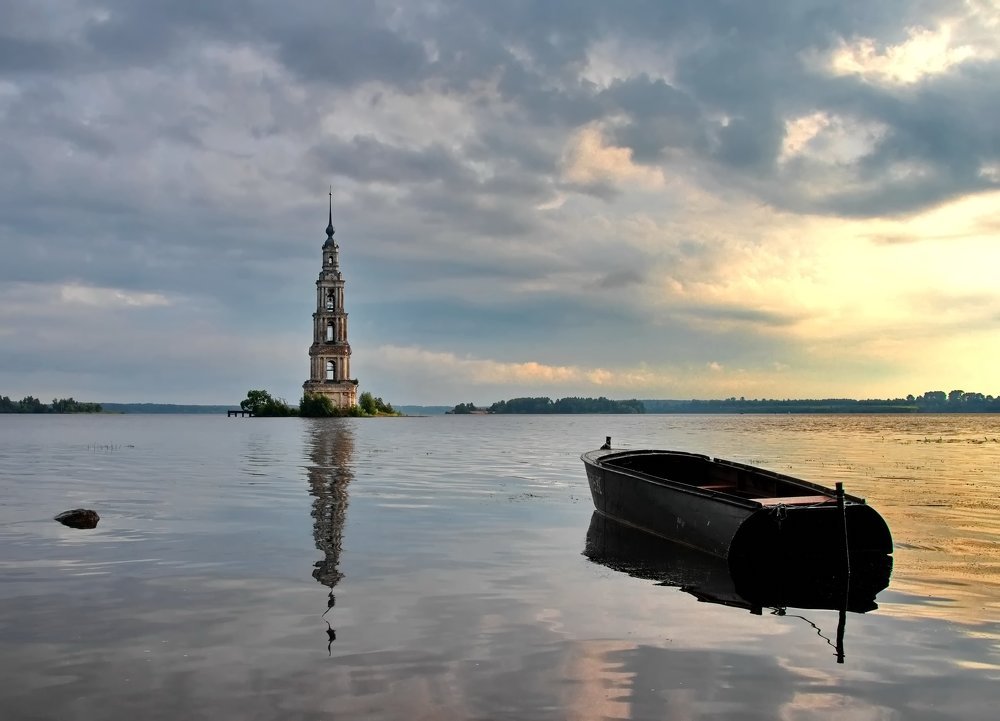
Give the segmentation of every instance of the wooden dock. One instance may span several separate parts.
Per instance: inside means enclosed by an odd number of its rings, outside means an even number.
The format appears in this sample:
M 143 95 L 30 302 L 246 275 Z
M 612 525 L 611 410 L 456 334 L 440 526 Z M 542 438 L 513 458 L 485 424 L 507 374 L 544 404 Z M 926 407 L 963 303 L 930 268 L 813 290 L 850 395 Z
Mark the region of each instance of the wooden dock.
M 254 415 L 252 411 L 239 409 L 237 410 L 227 410 L 227 417 L 231 417 L 235 416 L 242 417 L 253 417 Z

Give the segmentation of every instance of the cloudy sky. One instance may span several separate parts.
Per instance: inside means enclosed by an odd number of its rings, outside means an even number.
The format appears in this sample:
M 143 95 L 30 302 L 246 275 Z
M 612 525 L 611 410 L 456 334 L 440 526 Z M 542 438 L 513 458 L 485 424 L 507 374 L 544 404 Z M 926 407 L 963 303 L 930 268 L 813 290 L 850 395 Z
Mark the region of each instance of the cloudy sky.
M 1000 393 L 1000 10 L 994 0 L 686 0 L 526 2 L 435 0 L 0 0 L 0 395 L 124 402 L 235 403 L 257 387 L 297 403 L 308 369 L 308 351 L 330 185 L 347 291 L 353 373 L 361 387 L 396 404 L 486 403 L 521 395 L 686 398 L 898 397 L 938 389 Z

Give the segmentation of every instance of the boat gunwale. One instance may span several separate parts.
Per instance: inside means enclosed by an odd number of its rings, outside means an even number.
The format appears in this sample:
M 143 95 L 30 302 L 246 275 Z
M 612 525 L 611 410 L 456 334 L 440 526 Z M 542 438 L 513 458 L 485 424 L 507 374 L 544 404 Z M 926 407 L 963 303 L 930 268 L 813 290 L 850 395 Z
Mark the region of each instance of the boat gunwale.
M 711 463 L 735 468 L 792 484 L 805 489 L 816 491 L 830 500 L 820 505 L 836 501 L 836 492 L 828 487 L 805 480 L 759 467 L 697 453 L 659 449 L 598 449 L 581 453 L 581 461 L 603 470 L 621 474 L 645 482 L 651 483 L 715 501 L 720 501 L 754 510 L 768 507 L 768 505 L 757 500 L 727 493 L 725 491 L 708 489 L 662 476 L 657 476 L 639 471 L 619 467 L 605 462 L 619 458 L 646 455 L 660 455 L 684 457 L 701 459 Z M 867 505 L 864 498 L 844 493 L 845 502 L 850 504 Z M 782 498 L 782 495 L 767 498 Z

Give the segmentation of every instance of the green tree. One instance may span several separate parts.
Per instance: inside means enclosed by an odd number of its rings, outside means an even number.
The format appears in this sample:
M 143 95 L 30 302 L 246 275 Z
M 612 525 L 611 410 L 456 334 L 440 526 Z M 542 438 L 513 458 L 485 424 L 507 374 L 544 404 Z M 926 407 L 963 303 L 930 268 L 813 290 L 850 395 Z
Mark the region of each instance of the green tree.
M 264 417 L 286 417 L 296 415 L 295 411 L 290 407 L 284 399 L 272 397 L 268 403 L 264 404 L 256 415 Z
M 375 415 L 377 411 L 375 398 L 371 392 L 366 391 L 361 393 L 358 400 L 358 405 L 363 412 L 368 415 Z
M 48 406 L 40 401 L 40 400 L 29 395 L 19 401 L 19 412 L 24 413 L 44 413 L 48 411 Z
M 926 405 L 932 407 L 942 405 L 947 401 L 947 395 L 942 391 L 928 391 L 923 394 L 923 400 Z
M 272 397 L 266 390 L 250 390 L 247 394 L 247 398 L 240 402 L 241 409 L 252 412 L 255 415 L 259 415 L 259 411 L 266 406 L 274 401 Z
M 365 391 L 360 394 L 357 405 L 352 410 L 356 409 L 356 413 L 351 412 L 351 415 L 373 416 L 384 415 L 388 415 L 397 416 L 401 414 L 394 409 L 391 404 L 385 401 L 380 397 L 375 397 L 371 392 Z
M 305 392 L 301 400 L 299 407 L 299 414 L 303 417 L 332 417 L 342 415 L 338 408 L 335 407 L 331 399 L 327 395 Z
M 252 412 L 254 416 L 267 417 L 281 417 L 294 415 L 294 412 L 283 399 L 273 397 L 266 390 L 250 390 L 247 394 L 247 398 L 240 402 L 241 409 Z

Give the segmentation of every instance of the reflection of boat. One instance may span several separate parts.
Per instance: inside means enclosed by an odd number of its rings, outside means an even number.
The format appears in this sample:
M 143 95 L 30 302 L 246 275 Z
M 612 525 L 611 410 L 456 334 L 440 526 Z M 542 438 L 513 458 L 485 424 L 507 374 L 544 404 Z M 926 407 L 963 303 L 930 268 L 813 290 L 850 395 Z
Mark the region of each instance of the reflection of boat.
M 892 553 L 892 539 L 884 519 L 861 498 L 844 494 L 839 484 L 836 490 L 755 467 L 696 454 L 661 450 L 612 450 L 609 439 L 603 448 L 582 454 L 595 508 L 607 516 L 671 540 L 726 558 L 744 553 L 759 553 L 762 548 L 785 552 L 791 549 L 806 549 L 811 553 L 826 551 L 843 552 L 845 539 L 850 553 L 861 552 Z
M 777 562 L 775 558 L 748 553 L 726 560 L 644 532 L 633 527 L 619 523 L 595 511 L 588 529 L 584 554 L 594 562 L 636 577 L 653 580 L 664 586 L 675 586 L 702 601 L 743 608 L 759 614 L 764 607 L 779 609 L 789 608 L 842 610 L 863 613 L 877 608 L 875 596 L 888 585 L 892 566 L 892 556 L 876 552 L 852 554 L 849 574 L 842 563 L 829 563 L 829 558 L 786 557 Z

